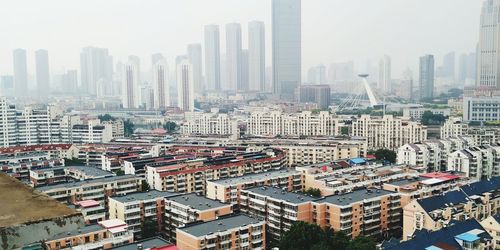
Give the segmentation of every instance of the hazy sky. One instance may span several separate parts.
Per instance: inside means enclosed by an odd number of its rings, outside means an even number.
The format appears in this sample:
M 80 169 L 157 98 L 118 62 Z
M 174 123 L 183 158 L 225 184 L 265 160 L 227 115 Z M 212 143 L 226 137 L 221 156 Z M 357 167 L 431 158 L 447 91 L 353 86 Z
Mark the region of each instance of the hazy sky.
M 28 72 L 34 73 L 34 51 L 41 48 L 49 50 L 49 54 L 52 73 L 66 69 L 79 68 L 79 55 L 81 48 L 89 45 L 109 48 L 116 61 L 125 60 L 127 55 L 132 54 L 140 56 L 143 62 L 143 69 L 150 68 L 151 53 L 162 52 L 172 63 L 175 56 L 185 53 L 187 43 L 203 43 L 203 25 L 214 23 L 222 26 L 230 22 L 242 22 L 244 47 L 246 47 L 248 21 L 261 20 L 266 22 L 266 35 L 267 63 L 271 63 L 271 0 L 0 0 L 0 74 L 12 74 L 12 50 L 16 48 L 28 49 Z M 366 59 L 378 60 L 384 53 L 392 56 L 393 74 L 397 78 L 408 65 L 416 70 L 419 56 L 428 53 L 435 54 L 439 65 L 442 55 L 450 51 L 469 52 L 474 50 L 477 42 L 481 0 L 302 0 L 302 25 L 303 71 L 314 64 L 353 60 L 364 66 Z M 221 27 L 221 51 L 225 50 L 225 30 Z

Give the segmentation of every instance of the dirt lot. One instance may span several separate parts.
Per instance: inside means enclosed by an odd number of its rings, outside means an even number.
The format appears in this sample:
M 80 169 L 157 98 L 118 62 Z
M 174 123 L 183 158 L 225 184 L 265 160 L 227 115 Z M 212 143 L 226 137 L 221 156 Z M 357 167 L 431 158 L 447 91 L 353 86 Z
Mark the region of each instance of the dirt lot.
M 29 222 L 75 214 L 76 212 L 65 205 L 56 201 L 45 195 L 37 192 L 20 182 L 0 172 L 0 227 L 7 227 L 12 225 L 25 223 Z

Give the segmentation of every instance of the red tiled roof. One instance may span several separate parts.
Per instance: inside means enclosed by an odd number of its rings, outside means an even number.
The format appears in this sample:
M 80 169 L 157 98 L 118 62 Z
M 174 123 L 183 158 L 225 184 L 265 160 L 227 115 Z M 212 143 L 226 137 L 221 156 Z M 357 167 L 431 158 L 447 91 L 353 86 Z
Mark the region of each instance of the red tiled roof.
M 10 147 L 0 148 L 0 154 L 13 153 L 23 152 L 42 151 L 66 150 L 72 146 L 72 144 L 46 144 L 44 145 L 20 146 Z

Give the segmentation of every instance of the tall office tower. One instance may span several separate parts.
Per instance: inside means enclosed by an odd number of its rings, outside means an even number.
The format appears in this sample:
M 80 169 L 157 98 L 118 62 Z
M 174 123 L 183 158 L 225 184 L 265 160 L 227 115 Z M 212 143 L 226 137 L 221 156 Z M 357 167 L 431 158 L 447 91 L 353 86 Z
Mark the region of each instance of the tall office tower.
M 14 83 L 15 95 L 18 96 L 26 96 L 28 91 L 28 82 L 27 63 L 27 59 L 26 50 L 22 49 L 17 49 L 13 51 L 13 57 L 14 79 Z
M 465 82 L 467 78 L 467 63 L 468 55 L 464 53 L 462 54 L 460 54 L 458 62 L 458 70 L 457 79 L 459 82 L 459 83 L 463 85 Z
M 0 96 L 12 96 L 14 93 L 14 80 L 13 76 L 9 75 L 2 75 L 4 76 L 0 76 Z
M 167 63 L 165 59 L 158 60 L 153 66 L 153 76 L 154 98 L 154 109 L 164 109 L 170 106 L 170 101 L 169 76 L 169 72 Z
M 153 53 L 151 57 L 152 61 L 152 66 L 153 66 L 159 61 L 163 59 L 165 59 L 163 55 L 160 53 L 155 53 L 154 55 Z
M 480 28 L 478 49 L 477 74 L 477 78 L 476 85 L 481 86 L 492 87 L 500 89 L 500 0 L 485 0 L 483 3 L 482 11 L 480 19 Z
M 147 110 L 152 110 L 154 107 L 154 89 L 150 86 L 144 85 L 140 87 L 141 104 L 139 105 L 143 108 Z
M 104 48 L 89 47 L 85 47 L 80 54 L 80 62 L 81 84 L 82 92 L 94 95 L 97 94 L 97 82 L 102 79 L 105 85 L 110 85 L 112 80 L 113 68 L 113 60 L 111 56 L 109 56 L 108 49 Z
M 326 78 L 326 67 L 322 64 L 315 66 L 310 68 L 308 71 L 307 78 L 307 82 L 310 84 L 324 84 L 327 82 Z
M 445 54 L 443 58 L 442 75 L 443 77 L 450 78 L 454 79 L 455 77 L 455 52 L 450 52 L 446 54 Z
M 122 94 L 122 102 L 123 108 L 133 109 L 135 108 L 139 108 L 141 102 L 140 97 L 139 76 L 138 78 L 139 72 L 139 66 L 137 65 L 137 61 L 133 60 L 129 60 L 124 66 L 122 77 L 122 86 L 121 90 Z
M 193 79 L 194 91 L 197 93 L 203 93 L 204 89 L 204 87 L 202 83 L 202 51 L 201 44 L 189 44 L 187 50 L 188 59 L 193 68 Z
M 273 68 L 273 93 L 283 99 L 293 99 L 295 89 L 300 85 L 301 81 L 301 0 L 272 0 L 272 18 Z
M 205 74 L 206 88 L 209 90 L 220 90 L 221 86 L 221 81 L 220 58 L 220 42 L 219 25 L 208 25 L 204 27 L 205 68 Z
M 413 72 L 409 69 L 411 68 L 407 68 L 403 73 L 403 84 L 406 86 L 403 88 L 407 90 L 406 95 L 405 97 L 409 99 L 410 100 L 414 100 L 413 91 L 414 91 L 413 82 Z
M 178 106 L 181 110 L 186 111 L 194 111 L 194 95 L 193 74 L 192 65 L 188 62 L 190 61 L 185 59 L 180 61 L 177 67 L 177 84 L 178 102 Z
M 378 88 L 384 92 L 385 93 L 390 93 L 392 90 L 391 68 L 391 60 L 389 56 L 388 55 L 384 55 L 379 62 L 379 75 Z
M 49 66 L 48 51 L 46 50 L 38 50 L 35 52 L 36 72 L 36 73 L 37 95 L 43 95 L 44 96 L 48 94 L 50 90 L 50 81 Z
M 132 62 L 137 66 L 138 76 L 138 81 L 139 85 L 142 85 L 141 70 L 141 65 L 140 58 L 137 56 L 133 55 L 129 55 L 128 58 L 128 60 Z
M 348 81 L 352 81 L 353 80 L 355 75 L 354 72 L 354 63 L 351 61 L 347 61 L 349 62 L 332 63 L 329 68 L 328 71 L 328 81 L 331 85 L 332 84 L 336 82 Z
M 435 71 L 434 64 L 434 55 L 426 55 L 421 57 L 420 56 L 419 79 L 420 100 L 432 98 L 434 97 L 434 75 Z
M 74 93 L 77 91 L 78 85 L 77 70 L 69 70 L 63 75 L 62 84 L 62 90 L 65 92 L 70 93 Z
M 226 55 L 227 77 L 227 85 L 229 86 L 229 90 L 244 90 L 241 85 L 241 80 L 242 44 L 242 40 L 241 25 L 238 23 L 230 23 L 226 25 Z
M 248 50 L 249 70 L 249 89 L 255 91 L 266 91 L 265 70 L 265 29 L 264 22 L 258 21 L 252 21 L 248 23 Z
M 468 54 L 467 65 L 467 78 L 474 79 L 478 78 L 477 77 L 477 54 L 473 52 L 472 52 Z
M 237 91 L 243 92 L 249 90 L 249 54 L 248 50 L 242 50 L 241 61 L 241 85 L 240 83 L 241 88 Z

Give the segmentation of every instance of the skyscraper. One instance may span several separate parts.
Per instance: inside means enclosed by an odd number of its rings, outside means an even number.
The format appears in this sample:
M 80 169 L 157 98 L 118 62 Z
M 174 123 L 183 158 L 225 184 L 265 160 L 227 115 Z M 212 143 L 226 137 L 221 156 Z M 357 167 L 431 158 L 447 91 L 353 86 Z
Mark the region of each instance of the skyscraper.
M 221 86 L 220 81 L 221 83 L 220 56 L 220 42 L 219 25 L 208 25 L 204 28 L 205 68 L 205 74 L 206 88 L 209 90 L 220 90 Z
M 178 97 L 177 99 L 179 108 L 184 111 L 194 111 L 194 97 L 193 73 L 192 66 L 187 59 L 182 59 L 177 66 L 177 89 Z
M 202 51 L 201 44 L 189 44 L 187 50 L 188 59 L 190 64 L 192 64 L 193 72 L 193 79 L 194 91 L 197 93 L 203 93 L 204 87 L 202 83 Z
M 307 80 L 309 84 L 325 84 L 327 81 L 326 71 L 326 67 L 322 64 L 319 64 L 319 65 L 312 67 L 308 70 Z
M 420 100 L 432 98 L 434 97 L 434 75 L 435 71 L 434 64 L 434 55 L 426 55 L 421 57 L 420 56 L 419 79 Z
M 455 52 L 450 52 L 446 54 L 445 54 L 443 58 L 442 75 L 444 77 L 454 79 L 455 77 Z
M 391 68 L 391 61 L 390 56 L 387 55 L 383 56 L 379 62 L 379 77 L 378 88 L 384 92 L 385 93 L 390 93 L 392 90 Z
M 266 91 L 265 80 L 265 27 L 263 22 L 259 21 L 253 21 L 248 23 L 248 45 L 249 77 L 249 89 L 256 91 Z
M 165 59 L 163 55 L 160 53 L 155 53 L 154 55 L 153 53 L 151 57 L 152 61 L 152 66 L 153 66 L 159 61 L 163 59 Z
M 109 56 L 108 49 L 103 48 L 89 47 L 85 47 L 80 54 L 81 83 L 82 91 L 89 94 L 96 95 L 98 91 L 98 87 L 97 84 L 99 80 L 102 80 L 104 85 L 107 86 L 111 85 L 113 69 L 113 60 L 111 56 Z
M 482 11 L 480 19 L 480 29 L 478 49 L 477 76 L 476 85 L 500 89 L 500 0 L 485 0 L 482 7 Z
M 240 89 L 237 90 L 240 91 L 240 92 L 249 90 L 249 54 L 248 50 L 242 50 L 241 61 L 241 78 L 240 80 L 241 82 L 240 87 L 241 85 Z
M 227 76 L 227 85 L 229 90 L 244 90 L 241 81 L 241 73 L 242 51 L 242 42 L 241 25 L 238 23 L 230 23 L 226 25 L 226 54 Z
M 27 61 L 26 50 L 22 49 L 17 49 L 13 51 L 14 84 L 15 94 L 17 96 L 26 96 L 28 91 L 28 80 L 27 65 Z
M 160 59 L 162 60 L 157 61 L 155 65 L 153 65 L 153 76 L 154 98 L 154 105 L 155 109 L 164 109 L 170 105 L 170 91 L 168 81 L 169 77 L 168 76 L 168 67 L 167 63 L 164 59 Z
M 38 50 L 35 52 L 36 70 L 36 75 L 37 93 L 40 95 L 46 95 L 49 93 L 50 89 L 50 83 L 49 66 L 48 51 L 46 50 Z
M 122 75 L 122 89 L 121 87 L 122 95 L 122 102 L 123 108 L 128 108 L 130 109 L 139 108 L 141 102 L 140 98 L 139 77 L 138 78 L 139 72 L 139 67 L 136 61 L 130 59 L 124 66 L 124 71 Z
M 301 0 L 272 0 L 272 18 L 273 68 L 273 92 L 282 99 L 292 99 L 296 88 L 300 85 L 301 81 Z

